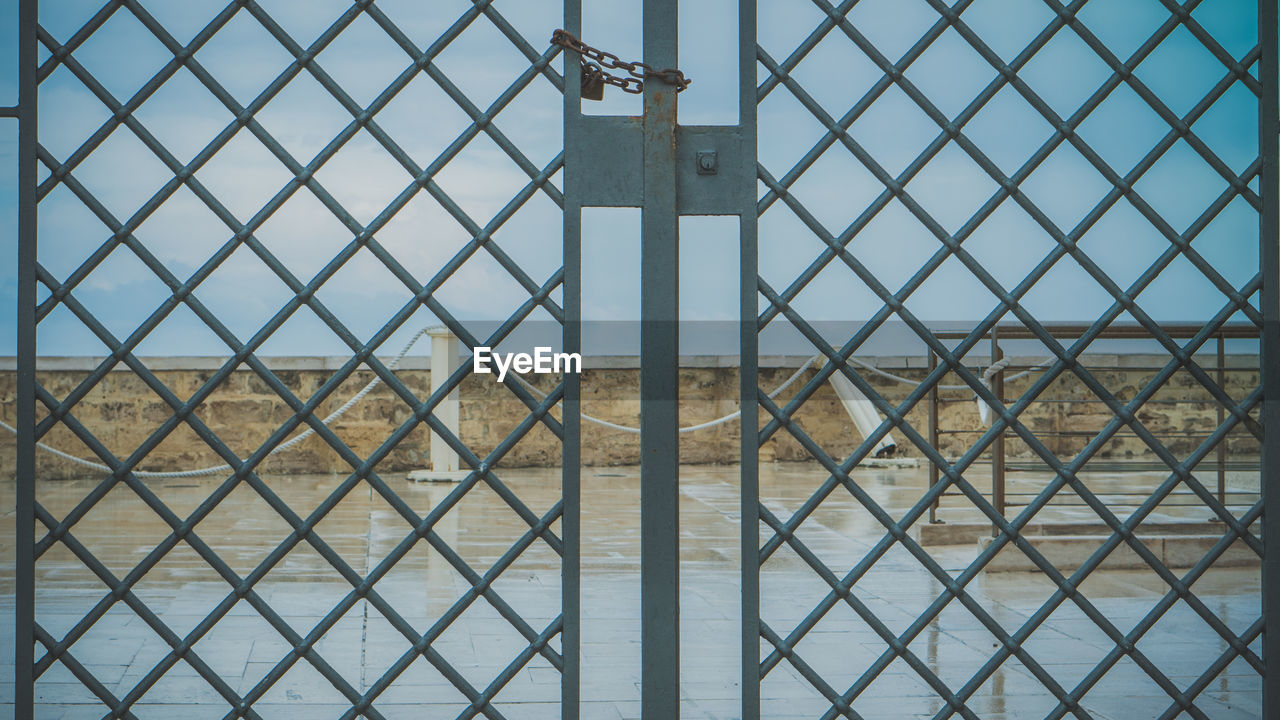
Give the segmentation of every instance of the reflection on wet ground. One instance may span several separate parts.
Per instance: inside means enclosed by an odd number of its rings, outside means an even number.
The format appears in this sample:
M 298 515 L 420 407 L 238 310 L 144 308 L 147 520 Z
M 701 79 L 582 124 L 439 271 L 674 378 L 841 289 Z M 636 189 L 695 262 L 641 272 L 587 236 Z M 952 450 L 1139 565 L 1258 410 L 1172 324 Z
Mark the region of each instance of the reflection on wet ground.
M 102 617 L 69 648 L 71 661 L 54 663 L 36 683 L 40 719 L 100 718 L 106 710 L 77 672 L 118 698 L 148 687 L 132 710 L 140 718 L 222 718 L 232 707 L 196 667 L 219 678 L 224 693 L 255 694 L 254 709 L 264 718 L 340 717 L 356 697 L 375 691 L 375 711 L 385 718 L 453 718 L 469 704 L 457 683 L 482 692 L 499 679 L 494 708 L 509 719 L 559 717 L 560 674 L 548 657 L 530 651 L 530 638 L 553 627 L 561 608 L 560 555 L 550 543 L 537 539 L 491 583 L 488 600 L 467 593 L 516 543 L 531 540 L 528 518 L 547 516 L 560 500 L 559 470 L 509 470 L 501 477 L 532 515 L 521 517 L 495 489 L 478 484 L 417 543 L 404 511 L 426 516 L 457 486 L 386 480 L 406 505 L 396 509 L 365 484 L 356 485 L 316 526 L 311 537 L 341 559 L 346 578 L 308 541 L 278 553 L 293 528 L 259 493 L 242 484 L 132 586 L 133 602 L 110 602 L 105 586 L 65 544 L 53 545 L 38 562 L 38 621 L 51 638 L 63 639 L 91 612 Z M 851 706 L 864 718 L 931 717 L 946 706 L 935 684 L 958 693 L 1001 647 L 976 614 L 954 599 L 909 641 L 910 660 L 892 656 L 878 631 L 900 636 L 943 594 L 943 583 L 898 542 L 796 644 L 789 658 L 769 657 L 775 646 L 761 641 L 761 657 L 771 668 L 762 685 L 764 718 L 819 718 L 832 707 L 810 680 L 845 694 L 872 667 L 878 672 Z M 685 718 L 739 718 L 740 637 L 738 468 L 697 466 L 682 469 L 682 691 Z M 586 467 L 582 474 L 582 717 L 639 718 L 639 469 Z M 1212 613 L 1234 635 L 1243 635 L 1261 616 L 1257 568 L 1213 568 L 1191 586 L 1197 601 L 1177 600 L 1136 644 L 1137 654 L 1120 657 L 1080 702 L 1089 717 L 1116 720 L 1160 717 L 1175 701 L 1142 666 L 1149 662 L 1184 692 L 1227 651 L 1229 645 L 1201 614 Z M 1045 718 L 1059 703 L 1039 676 L 1068 691 L 1077 688 L 1116 645 L 1074 600 L 1057 605 L 1015 656 L 966 690 L 967 706 L 981 719 Z M 119 485 L 72 527 L 71 536 L 116 577 L 128 576 L 172 530 L 132 490 Z M 837 489 L 794 534 L 837 577 L 845 577 L 886 535 L 884 528 L 845 491 Z M 778 638 L 788 638 L 830 591 L 830 584 L 785 544 L 770 556 L 761 572 L 761 618 Z M 1129 633 L 1169 591 L 1154 571 L 1107 570 L 1105 565 L 1080 583 L 1081 596 L 1120 633 Z M 1057 588 L 1039 573 L 982 573 L 964 588 L 973 605 L 1011 634 L 1039 612 Z M 1235 658 L 1195 698 L 1196 707 L 1215 720 L 1260 717 L 1261 677 L 1245 659 Z M 785 521 L 828 477 L 817 464 L 763 465 L 760 491 L 769 510 Z M 855 470 L 854 478 L 892 517 L 899 518 L 919 500 L 927 480 L 922 469 Z M 321 506 L 345 477 L 265 477 L 266 485 L 302 519 Z M 217 480 L 171 480 L 147 486 L 181 519 L 193 514 L 222 483 Z M 95 485 L 94 481 L 42 483 L 37 498 L 53 517 L 64 518 Z M 155 672 L 173 648 L 151 627 L 162 623 L 179 643 L 215 612 L 222 618 L 193 645 L 197 662 L 179 661 L 163 674 Z M 12 647 L 13 513 L 3 517 L 4 591 L 0 640 Z M 939 568 L 958 578 L 977 554 L 977 544 L 926 548 Z M 255 595 L 241 598 L 195 548 L 215 552 L 240 579 L 271 567 L 253 586 Z M 1094 478 L 1091 482 L 1144 491 L 1164 480 L 1161 475 L 1136 473 Z M 356 599 L 350 592 L 369 573 L 377 575 L 377 602 Z M 1155 518 L 1205 520 L 1207 509 L 1170 506 Z M 953 498 L 942 509 L 951 523 L 980 517 Z M 1044 520 L 1085 520 L 1084 507 L 1046 509 Z M 314 639 L 313 652 L 298 660 L 287 637 Z M 415 654 L 409 637 L 432 637 L 428 658 Z M 1018 482 L 1040 488 L 1049 477 L 1022 473 Z M 13 486 L 3 487 L 6 506 L 12 508 Z M 275 612 L 270 622 L 253 604 Z M 10 683 L 0 703 L 13 702 Z

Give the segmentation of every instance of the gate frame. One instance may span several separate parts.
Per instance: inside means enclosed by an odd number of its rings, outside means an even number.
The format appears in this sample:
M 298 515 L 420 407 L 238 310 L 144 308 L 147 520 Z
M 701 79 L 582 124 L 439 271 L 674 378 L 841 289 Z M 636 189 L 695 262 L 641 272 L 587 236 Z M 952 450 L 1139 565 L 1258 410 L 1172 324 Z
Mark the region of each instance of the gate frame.
M 26 720 L 34 716 L 36 314 L 38 96 L 38 0 L 20 0 L 18 8 L 18 104 L 0 115 L 18 120 L 18 292 L 15 628 L 15 717 Z M 748 193 L 728 193 L 740 202 L 731 212 L 687 214 L 734 214 L 740 220 L 741 404 L 742 701 L 744 718 L 760 717 L 759 550 L 757 263 L 758 229 L 754 194 L 757 135 L 756 70 L 756 0 L 739 0 L 739 124 L 720 128 L 737 138 L 752 164 Z M 668 407 L 642 415 L 642 496 L 649 511 L 642 514 L 644 718 L 679 718 L 678 507 L 678 404 L 670 397 Z M 678 367 L 678 229 L 682 189 L 678 188 L 681 128 L 676 121 L 675 91 L 657 82 L 646 86 L 643 131 L 644 183 L 666 188 L 659 199 L 643 193 L 643 289 L 642 397 L 652 400 L 669 396 Z M 1264 322 L 1260 352 L 1262 388 L 1280 388 L 1280 86 L 1277 0 L 1258 0 L 1261 84 L 1259 153 L 1262 159 L 1260 232 L 1261 306 Z M 580 701 L 580 548 L 576 540 L 580 526 L 580 379 L 574 374 L 565 377 L 562 495 L 564 500 L 563 643 L 562 716 L 576 720 Z M 571 353 L 581 349 L 581 196 L 566 190 L 564 217 L 565 313 L 564 348 Z M 679 0 L 643 0 L 644 60 L 655 67 L 676 67 Z M 1280 442 L 1263 440 L 1261 474 L 1264 517 L 1280 518 Z M 1280 553 L 1266 553 L 1262 565 L 1262 608 L 1265 627 L 1280 627 Z M 570 144 L 594 139 L 582 114 L 579 86 L 567 81 L 564 97 L 565 153 L 571 155 Z M 1263 716 L 1280 716 L 1280 676 L 1267 661 L 1263 684 Z M 564 26 L 581 35 L 581 0 L 564 0 Z M 1262 424 L 1280 428 L 1280 399 L 1263 400 Z M 1263 632 L 1263 661 L 1280 656 L 1280 632 Z M 1280 546 L 1280 522 L 1264 522 L 1264 546 Z
M 1280 443 L 1276 440 L 1280 429 L 1280 398 L 1267 396 L 1280 387 L 1280 166 L 1280 51 L 1280 18 L 1277 14 L 1277 0 L 1259 0 L 1258 25 L 1261 45 L 1260 74 L 1262 93 L 1259 103 L 1259 151 L 1262 162 L 1259 190 L 1262 206 L 1260 221 L 1260 265 L 1263 278 L 1260 303 L 1264 322 L 1260 352 L 1260 378 L 1263 390 L 1262 415 L 1263 428 L 1273 428 L 1273 435 L 1263 437 L 1260 484 L 1263 497 L 1263 545 L 1262 572 L 1263 660 L 1266 673 L 1263 678 L 1263 717 L 1280 717 L 1280 672 L 1269 660 L 1280 657 L 1280 624 L 1280 552 L 1266 552 L 1266 548 L 1280 547 Z
M 1262 279 L 1259 304 L 1263 321 L 1259 350 L 1260 384 L 1265 396 L 1258 413 L 1263 423 L 1280 429 L 1280 400 L 1265 401 L 1267 388 L 1280 388 L 1280 66 L 1280 17 L 1277 0 L 1258 0 L 1259 79 L 1263 91 L 1258 99 L 1260 120 L 1258 151 L 1260 159 L 1259 268 Z M 758 501 L 758 436 L 755 430 L 762 392 L 754 381 L 748 383 L 747 357 L 756 360 L 756 275 L 746 273 L 746 215 L 744 215 L 744 266 L 742 278 L 742 421 L 742 529 L 743 719 L 760 720 L 760 643 L 759 590 L 759 527 L 761 506 Z M 1280 671 L 1274 671 L 1267 658 L 1280 656 L 1280 632 L 1265 632 L 1265 628 L 1280 627 L 1280 553 L 1263 553 L 1261 582 L 1263 634 L 1262 717 L 1280 717 Z M 1280 521 L 1265 523 L 1267 517 L 1280 518 L 1280 442 L 1263 437 L 1259 480 L 1262 497 L 1263 545 L 1280 547 Z M 756 87 L 754 26 L 751 38 L 742 37 L 744 47 L 750 46 L 750 58 L 744 56 L 740 89 L 745 123 L 748 92 L 754 93 Z M 1021 532 L 1015 529 L 1011 536 L 1021 540 Z M 750 375 L 759 375 L 754 362 Z M 756 3 L 750 2 L 753 14 Z
M 38 284 L 37 268 L 39 191 L 38 98 L 40 83 L 39 0 L 19 0 L 18 47 L 19 101 L 15 107 L 0 107 L 0 119 L 10 117 L 19 119 L 18 177 L 19 183 L 18 232 L 18 286 L 17 419 L 15 589 L 15 717 L 19 720 L 32 720 L 35 711 L 36 629 L 35 621 L 36 511 L 36 450 Z M 562 486 L 563 520 L 562 587 L 577 587 L 579 547 L 579 500 L 576 474 Z M 579 617 L 576 592 L 563 598 L 560 611 L 563 624 L 560 630 L 532 641 L 542 648 L 549 647 L 548 638 L 560 634 L 563 646 L 573 651 L 564 658 L 563 687 L 572 687 L 576 707 L 579 658 L 577 642 Z M 575 432 L 562 443 L 576 467 L 579 449 L 576 430 L 579 419 L 575 411 L 565 422 Z M 118 1 L 101 6 L 115 12 L 131 12 Z M 448 431 L 431 418 L 421 423 L 435 432 Z M 472 457 L 475 472 L 483 475 L 489 472 L 485 463 Z M 566 321 L 565 337 L 576 330 L 576 304 L 573 327 Z M 473 11 L 482 12 L 493 0 L 482 0 Z M 370 0 L 353 3 L 347 12 L 367 6 Z M 565 288 L 566 297 L 575 298 L 576 276 L 574 285 Z M 564 383 L 576 387 L 576 375 L 568 374 Z M 528 392 L 517 389 L 517 396 L 525 400 Z M 481 708 L 477 714 L 489 714 Z M 301 419 L 301 409 L 294 416 Z
M 742 370 L 741 397 L 743 428 L 755 428 L 757 418 L 756 287 L 756 0 L 739 0 L 739 122 L 731 125 L 680 125 L 675 88 L 662 82 L 645 82 L 642 116 L 583 115 L 579 87 L 568 79 L 565 84 L 565 244 L 566 316 L 580 320 L 581 216 L 582 207 L 639 207 L 641 211 L 641 597 L 641 710 L 644 720 L 669 720 L 679 717 L 679 404 L 674 392 L 679 371 L 679 220 L 683 216 L 732 216 L 740 219 L 740 307 L 751 309 L 741 315 Z M 678 0 L 642 0 L 643 62 L 655 68 L 678 67 Z M 743 699 L 746 717 L 758 716 L 758 632 L 743 624 Z M 743 432 L 742 508 L 756 508 L 756 449 L 747 449 L 756 432 Z M 581 37 L 581 0 L 564 0 L 564 27 Z M 756 615 L 758 593 L 752 576 L 742 573 L 744 617 Z M 758 552 L 758 527 L 743 527 L 742 557 L 753 558 Z M 718 170 L 710 175 L 697 172 L 697 153 L 708 150 L 718 152 Z M 580 386 L 576 377 L 566 389 L 566 413 L 577 412 Z M 580 329 L 574 322 L 566 322 L 565 348 L 580 346 Z M 578 608 L 580 585 L 566 586 L 566 614 L 572 601 Z M 565 53 L 566 76 L 572 79 L 577 53 Z M 578 470 L 565 467 L 566 503 L 570 479 Z M 577 718 L 578 709 L 565 706 L 564 718 Z M 578 425 L 565 427 L 579 443 Z
M 19 168 L 18 269 L 17 430 L 16 486 L 15 651 L 15 718 L 29 720 L 34 717 L 35 615 L 35 485 L 36 319 L 37 302 L 36 281 L 38 202 L 37 192 L 38 102 L 38 48 L 37 44 L 38 0 L 20 0 L 18 29 L 19 99 Z

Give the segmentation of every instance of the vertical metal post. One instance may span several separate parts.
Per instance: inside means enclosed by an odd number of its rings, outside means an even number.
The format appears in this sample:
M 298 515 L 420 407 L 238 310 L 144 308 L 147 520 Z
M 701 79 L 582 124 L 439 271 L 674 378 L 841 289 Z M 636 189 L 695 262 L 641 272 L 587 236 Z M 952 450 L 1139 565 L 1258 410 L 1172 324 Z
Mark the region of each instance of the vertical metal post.
M 1006 507 L 1005 433 L 1003 429 L 996 437 L 992 445 L 992 501 L 997 512 L 1004 516 Z M 991 379 L 992 392 L 996 399 L 1002 403 L 1004 399 L 1004 390 L 1003 371 L 994 373 Z M 998 332 L 994 327 L 991 333 L 991 361 L 993 365 L 1003 359 L 1003 353 L 999 347 Z M 997 536 L 1000 532 L 993 523 L 992 536 Z M 995 423 L 995 408 L 992 408 L 992 418 Z
M 1226 472 L 1227 450 L 1227 440 L 1225 437 L 1219 444 L 1217 450 L 1217 493 L 1219 502 L 1226 504 Z M 1225 339 L 1220 331 L 1217 338 L 1217 381 L 1220 387 L 1226 389 L 1226 368 Z M 1225 420 L 1225 407 L 1219 402 L 1217 408 L 1217 426 L 1221 427 Z
M 562 676 L 562 720 L 577 720 L 580 710 L 581 666 L 580 649 L 581 627 L 581 514 L 580 490 L 581 465 L 581 381 L 578 373 L 566 373 L 563 377 L 565 388 L 562 413 L 564 433 L 562 445 L 562 496 L 563 500 L 562 611 L 564 619 L 562 646 L 564 665 Z M 564 264 L 565 270 L 564 307 L 565 321 L 563 343 L 565 352 L 581 354 L 581 207 L 566 197 L 564 213 Z M 574 86 L 577 93 L 576 84 L 567 82 L 565 87 Z
M 562 650 L 564 661 L 561 695 L 562 720 L 578 720 L 580 713 L 581 691 L 581 503 L 580 499 L 581 459 L 581 383 L 579 373 L 564 373 L 565 392 L 563 401 L 562 482 L 563 515 L 562 594 L 563 631 Z M 581 228 L 582 206 L 575 194 L 566 193 L 563 212 L 564 324 L 563 348 L 565 352 L 581 353 Z M 581 109 L 580 84 L 575 82 L 577 58 L 571 52 L 562 53 L 565 80 L 564 103 L 564 147 L 567 151 L 581 127 Z M 581 0 L 564 0 L 563 27 L 576 36 L 582 36 Z
M 1280 397 L 1276 397 L 1280 389 L 1280 181 L 1277 164 L 1280 160 L 1280 76 L 1277 65 L 1279 50 L 1277 0 L 1259 0 L 1259 26 L 1261 49 L 1260 148 L 1262 167 L 1259 189 L 1263 204 L 1260 225 L 1260 256 L 1263 281 L 1261 304 L 1264 319 L 1260 369 L 1264 392 L 1262 415 L 1264 429 L 1260 482 L 1264 500 L 1262 596 L 1264 623 L 1263 654 L 1266 664 L 1263 686 L 1263 717 L 1280 717 L 1280 551 L 1280 452 Z
M 18 293 L 17 404 L 16 425 L 18 429 L 16 467 L 15 670 L 15 719 L 30 720 L 34 717 L 35 511 L 36 309 L 37 211 L 37 34 L 38 0 L 22 0 L 19 9 L 19 124 L 18 173 L 19 195 L 18 240 Z
M 936 382 L 929 390 L 928 421 L 929 442 L 931 447 L 939 448 L 939 394 Z M 940 480 L 940 470 L 935 462 L 930 461 L 929 470 L 929 488 L 935 487 Z M 940 496 L 935 499 L 929 510 L 929 523 L 934 524 L 940 524 L 936 514 L 940 506 Z M 928 348 L 928 370 L 930 374 L 937 369 L 937 357 L 932 348 Z
M 741 334 L 740 391 L 741 426 L 740 507 L 742 612 L 741 659 L 742 720 L 758 720 L 761 716 L 760 684 L 760 618 L 759 447 L 758 393 L 759 382 L 758 313 L 758 214 L 754 197 L 747 195 L 740 213 L 740 312 Z M 743 136 L 742 151 L 754 169 L 757 153 L 756 40 L 757 0 L 739 0 L 739 125 Z
M 432 347 L 430 365 L 432 394 L 436 393 L 459 366 L 459 340 L 446 326 L 430 328 L 427 333 L 431 338 Z M 430 457 L 433 473 L 454 473 L 459 471 L 459 458 L 457 453 L 439 434 L 431 432 Z M 447 428 L 456 435 L 460 427 L 460 392 L 456 386 L 437 407 L 434 413 Z
M 641 444 L 642 719 L 647 720 L 676 720 L 679 716 L 679 590 L 678 325 L 679 250 L 676 175 L 676 87 L 652 80 L 644 86 L 642 247 Z M 643 59 L 650 67 L 677 67 L 677 0 L 645 0 L 643 6 Z

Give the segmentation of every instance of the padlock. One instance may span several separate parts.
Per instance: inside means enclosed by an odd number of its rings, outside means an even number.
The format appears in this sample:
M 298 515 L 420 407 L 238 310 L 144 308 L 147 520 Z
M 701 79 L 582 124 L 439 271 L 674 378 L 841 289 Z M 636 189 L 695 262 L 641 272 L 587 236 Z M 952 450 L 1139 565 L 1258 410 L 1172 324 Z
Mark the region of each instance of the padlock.
M 581 98 L 587 100 L 602 101 L 605 83 L 603 71 L 596 65 L 592 63 L 583 63 L 581 69 Z

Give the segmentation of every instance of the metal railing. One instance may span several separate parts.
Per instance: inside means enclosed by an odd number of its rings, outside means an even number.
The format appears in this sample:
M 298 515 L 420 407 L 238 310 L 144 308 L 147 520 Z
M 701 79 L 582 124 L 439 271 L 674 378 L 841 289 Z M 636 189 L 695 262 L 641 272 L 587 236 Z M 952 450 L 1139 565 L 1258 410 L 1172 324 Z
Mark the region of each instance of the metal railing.
M 1006 389 L 1006 376 L 1031 376 L 1043 369 L 1042 365 L 1014 365 L 1007 362 L 1001 341 L 1034 340 L 1036 336 L 1024 328 L 1000 326 L 988 333 L 984 339 L 990 348 L 990 389 L 1002 404 L 1010 401 Z M 990 448 L 991 484 L 991 505 L 1004 517 L 1011 508 L 1025 507 L 1028 498 L 1038 497 L 1036 492 L 1008 493 L 1009 458 L 1007 440 L 1017 434 L 1006 432 L 995 439 Z M 1213 372 L 1217 385 L 1226 391 L 1228 372 L 1256 373 L 1258 369 L 1245 366 L 1228 366 L 1226 349 L 1228 340 L 1259 340 L 1260 332 L 1255 325 L 1229 324 L 1220 327 L 1213 337 L 1215 344 L 1215 364 L 1202 369 Z M 941 398 L 940 385 L 934 385 L 928 393 L 928 435 L 930 444 L 937 449 L 943 447 L 943 438 L 949 435 L 982 436 L 986 429 L 946 428 L 940 419 L 942 406 L 947 403 L 973 403 L 973 398 Z M 1246 507 L 1258 501 L 1261 491 L 1227 490 L 1228 452 L 1227 437 L 1216 443 L 1214 469 L 1216 477 L 1215 497 L 1222 506 Z M 1056 448 L 1064 438 L 1093 439 L 1102 431 L 1102 427 L 1080 427 L 1072 429 L 1038 428 L 1035 435 Z M 1142 327 L 1110 326 L 1097 336 L 1099 340 L 1152 340 L 1150 334 Z M 1139 504 L 1147 494 L 1095 488 L 1096 495 L 1112 507 Z M 1153 431 L 1158 438 L 1205 442 L 1214 432 L 1181 432 L 1162 429 Z M 1059 339 L 1077 338 L 1089 329 L 1086 325 L 1054 324 L 1046 326 L 1052 336 Z M 1162 329 L 1172 338 L 1193 338 L 1201 331 L 1202 326 L 1190 324 L 1163 324 Z M 1144 367 L 1128 364 L 1111 367 L 1092 364 L 1089 372 L 1120 371 L 1154 374 L 1162 370 L 1163 366 Z M 1061 404 L 1098 406 L 1105 413 L 1106 407 L 1102 400 L 1057 399 L 1043 396 L 1037 399 L 1038 406 Z M 1118 460 L 1119 465 L 1135 470 L 1148 466 L 1156 470 L 1165 466 L 1153 454 L 1142 460 Z M 1217 428 L 1224 424 L 1229 408 L 1207 392 L 1204 401 L 1214 404 Z M 1247 419 L 1241 426 L 1260 446 L 1264 436 L 1258 422 Z M 938 515 L 944 499 L 953 493 L 943 491 L 930 509 L 928 521 L 934 524 L 943 521 Z M 959 331 L 939 330 L 934 332 L 940 340 L 964 340 L 969 334 Z M 1111 442 L 1142 437 L 1136 431 L 1121 429 L 1112 434 Z M 929 486 L 939 484 L 940 468 L 931 463 L 929 470 Z M 1046 471 L 1050 466 L 1034 462 L 1023 463 L 1025 471 Z M 930 353 L 928 369 L 933 372 L 938 366 L 937 355 Z M 1195 492 L 1184 491 L 1170 494 L 1195 498 Z M 1257 462 L 1245 462 L 1244 467 L 1260 470 Z M 1145 407 L 1161 405 L 1162 401 L 1148 400 Z M 1163 401 L 1178 406 L 1179 401 Z M 1190 506 L 1203 505 L 1192 500 Z M 1104 461 L 1108 453 L 1099 453 Z M 1171 507 L 1167 500 L 1161 506 Z

